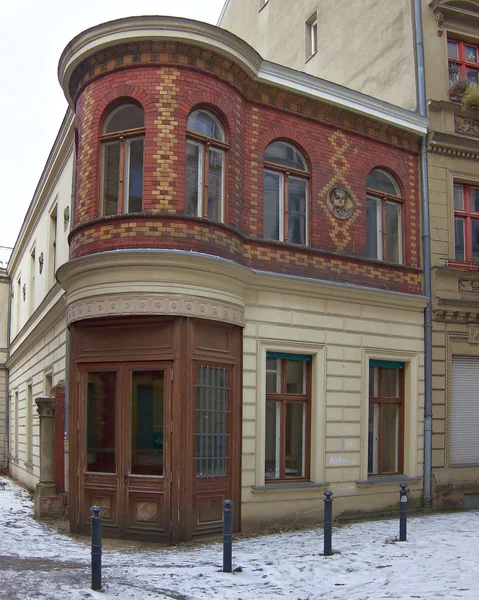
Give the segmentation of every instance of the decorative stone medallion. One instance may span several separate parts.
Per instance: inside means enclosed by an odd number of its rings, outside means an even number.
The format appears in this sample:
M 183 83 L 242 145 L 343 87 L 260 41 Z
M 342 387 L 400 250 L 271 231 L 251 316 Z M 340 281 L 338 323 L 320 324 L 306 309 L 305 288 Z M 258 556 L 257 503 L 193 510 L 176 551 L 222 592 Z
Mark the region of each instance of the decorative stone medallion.
M 459 280 L 459 292 L 475 293 L 479 293 L 479 280 Z
M 348 191 L 342 187 L 335 186 L 328 191 L 327 198 L 327 206 L 331 213 L 336 217 L 340 219 L 348 219 L 352 214 L 354 210 L 354 203 Z

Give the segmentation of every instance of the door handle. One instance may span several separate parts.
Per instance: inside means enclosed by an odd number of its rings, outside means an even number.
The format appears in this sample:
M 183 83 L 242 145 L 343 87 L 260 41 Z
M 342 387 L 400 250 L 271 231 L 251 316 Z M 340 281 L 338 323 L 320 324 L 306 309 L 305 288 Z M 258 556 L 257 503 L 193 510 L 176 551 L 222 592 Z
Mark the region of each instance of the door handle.
M 126 485 L 128 481 L 128 474 L 126 473 L 123 474 L 124 485 Z

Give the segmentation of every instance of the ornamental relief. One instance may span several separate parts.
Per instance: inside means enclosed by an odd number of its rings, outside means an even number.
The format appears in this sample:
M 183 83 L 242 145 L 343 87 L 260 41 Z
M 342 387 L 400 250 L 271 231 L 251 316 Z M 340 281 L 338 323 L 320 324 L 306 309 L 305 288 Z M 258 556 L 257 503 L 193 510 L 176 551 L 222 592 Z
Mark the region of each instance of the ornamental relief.
M 244 312 L 242 308 L 228 303 L 190 296 L 179 296 L 158 294 L 145 296 L 136 296 L 128 294 L 103 296 L 71 303 L 67 308 L 67 324 L 81 320 L 107 316 L 136 315 L 168 315 L 185 316 L 220 321 L 237 325 L 244 326 Z
M 479 293 L 479 280 L 459 280 L 459 292 L 474 293 Z
M 469 340 L 468 338 L 469 343 L 479 344 L 479 327 L 477 326 L 470 326 L 469 329 Z
M 470 136 L 479 138 L 479 120 L 477 119 L 455 115 L 455 129 L 456 133 Z
M 340 219 L 348 219 L 352 214 L 354 210 L 354 204 L 350 194 L 344 187 L 333 187 L 328 192 L 326 201 L 328 208 L 333 215 Z

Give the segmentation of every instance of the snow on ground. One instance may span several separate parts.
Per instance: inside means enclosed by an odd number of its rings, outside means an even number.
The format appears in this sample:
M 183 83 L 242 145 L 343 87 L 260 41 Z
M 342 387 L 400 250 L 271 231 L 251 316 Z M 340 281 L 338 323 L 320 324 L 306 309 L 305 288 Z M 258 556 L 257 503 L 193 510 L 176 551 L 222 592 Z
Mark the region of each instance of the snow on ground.
M 241 567 L 242 571 L 232 574 L 222 573 L 222 547 L 220 543 L 188 544 L 173 547 L 140 543 L 121 543 L 104 540 L 103 555 L 103 592 L 93 592 L 90 588 L 90 540 L 60 534 L 47 525 L 34 520 L 32 505 L 27 493 L 8 479 L 0 478 L 7 486 L 0 493 L 0 598 L 15 600 L 51 600 L 124 599 L 141 600 L 158 599 L 195 600 L 216 598 L 222 600 L 282 599 L 297 600 L 372 600 L 395 599 L 447 600 L 460 599 L 475 600 L 479 598 L 479 570 L 478 563 L 479 511 L 410 518 L 408 522 L 408 542 L 394 542 L 398 532 L 398 520 L 358 523 L 333 529 L 333 556 L 323 557 L 323 533 L 321 528 L 263 536 L 235 541 L 233 547 L 233 568 Z

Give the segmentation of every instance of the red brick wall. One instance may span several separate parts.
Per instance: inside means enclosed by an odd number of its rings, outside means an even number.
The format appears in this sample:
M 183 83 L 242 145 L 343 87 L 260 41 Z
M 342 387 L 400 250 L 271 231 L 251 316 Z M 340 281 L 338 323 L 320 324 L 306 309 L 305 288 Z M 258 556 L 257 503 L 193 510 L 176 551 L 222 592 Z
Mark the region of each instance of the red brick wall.
M 243 87 L 197 66 L 190 67 L 180 60 L 178 64 L 151 65 L 145 64 L 95 72 L 94 77 L 80 87 L 76 103 L 77 126 L 79 135 L 74 227 L 70 237 L 72 257 L 119 248 L 155 247 L 194 250 L 225 257 L 255 268 L 327 279 L 353 281 L 360 284 L 413 293 L 421 292 L 420 255 L 417 140 L 392 128 L 333 109 L 309 100 L 307 109 L 278 90 L 245 92 Z M 103 115 L 110 105 L 122 98 L 133 98 L 143 106 L 145 114 L 144 215 L 100 218 L 100 146 L 98 140 Z M 268 144 L 278 138 L 291 140 L 302 150 L 310 166 L 310 245 L 306 248 L 261 240 L 263 213 L 263 153 Z M 186 121 L 190 110 L 199 104 L 212 106 L 223 119 L 229 142 L 225 226 L 184 216 Z M 385 265 L 379 261 L 363 259 L 366 249 L 365 181 L 369 172 L 374 167 L 385 167 L 400 181 L 404 203 L 404 266 Z M 347 188 L 356 208 L 349 219 L 339 220 L 328 211 L 326 200 L 328 190 L 336 185 Z

